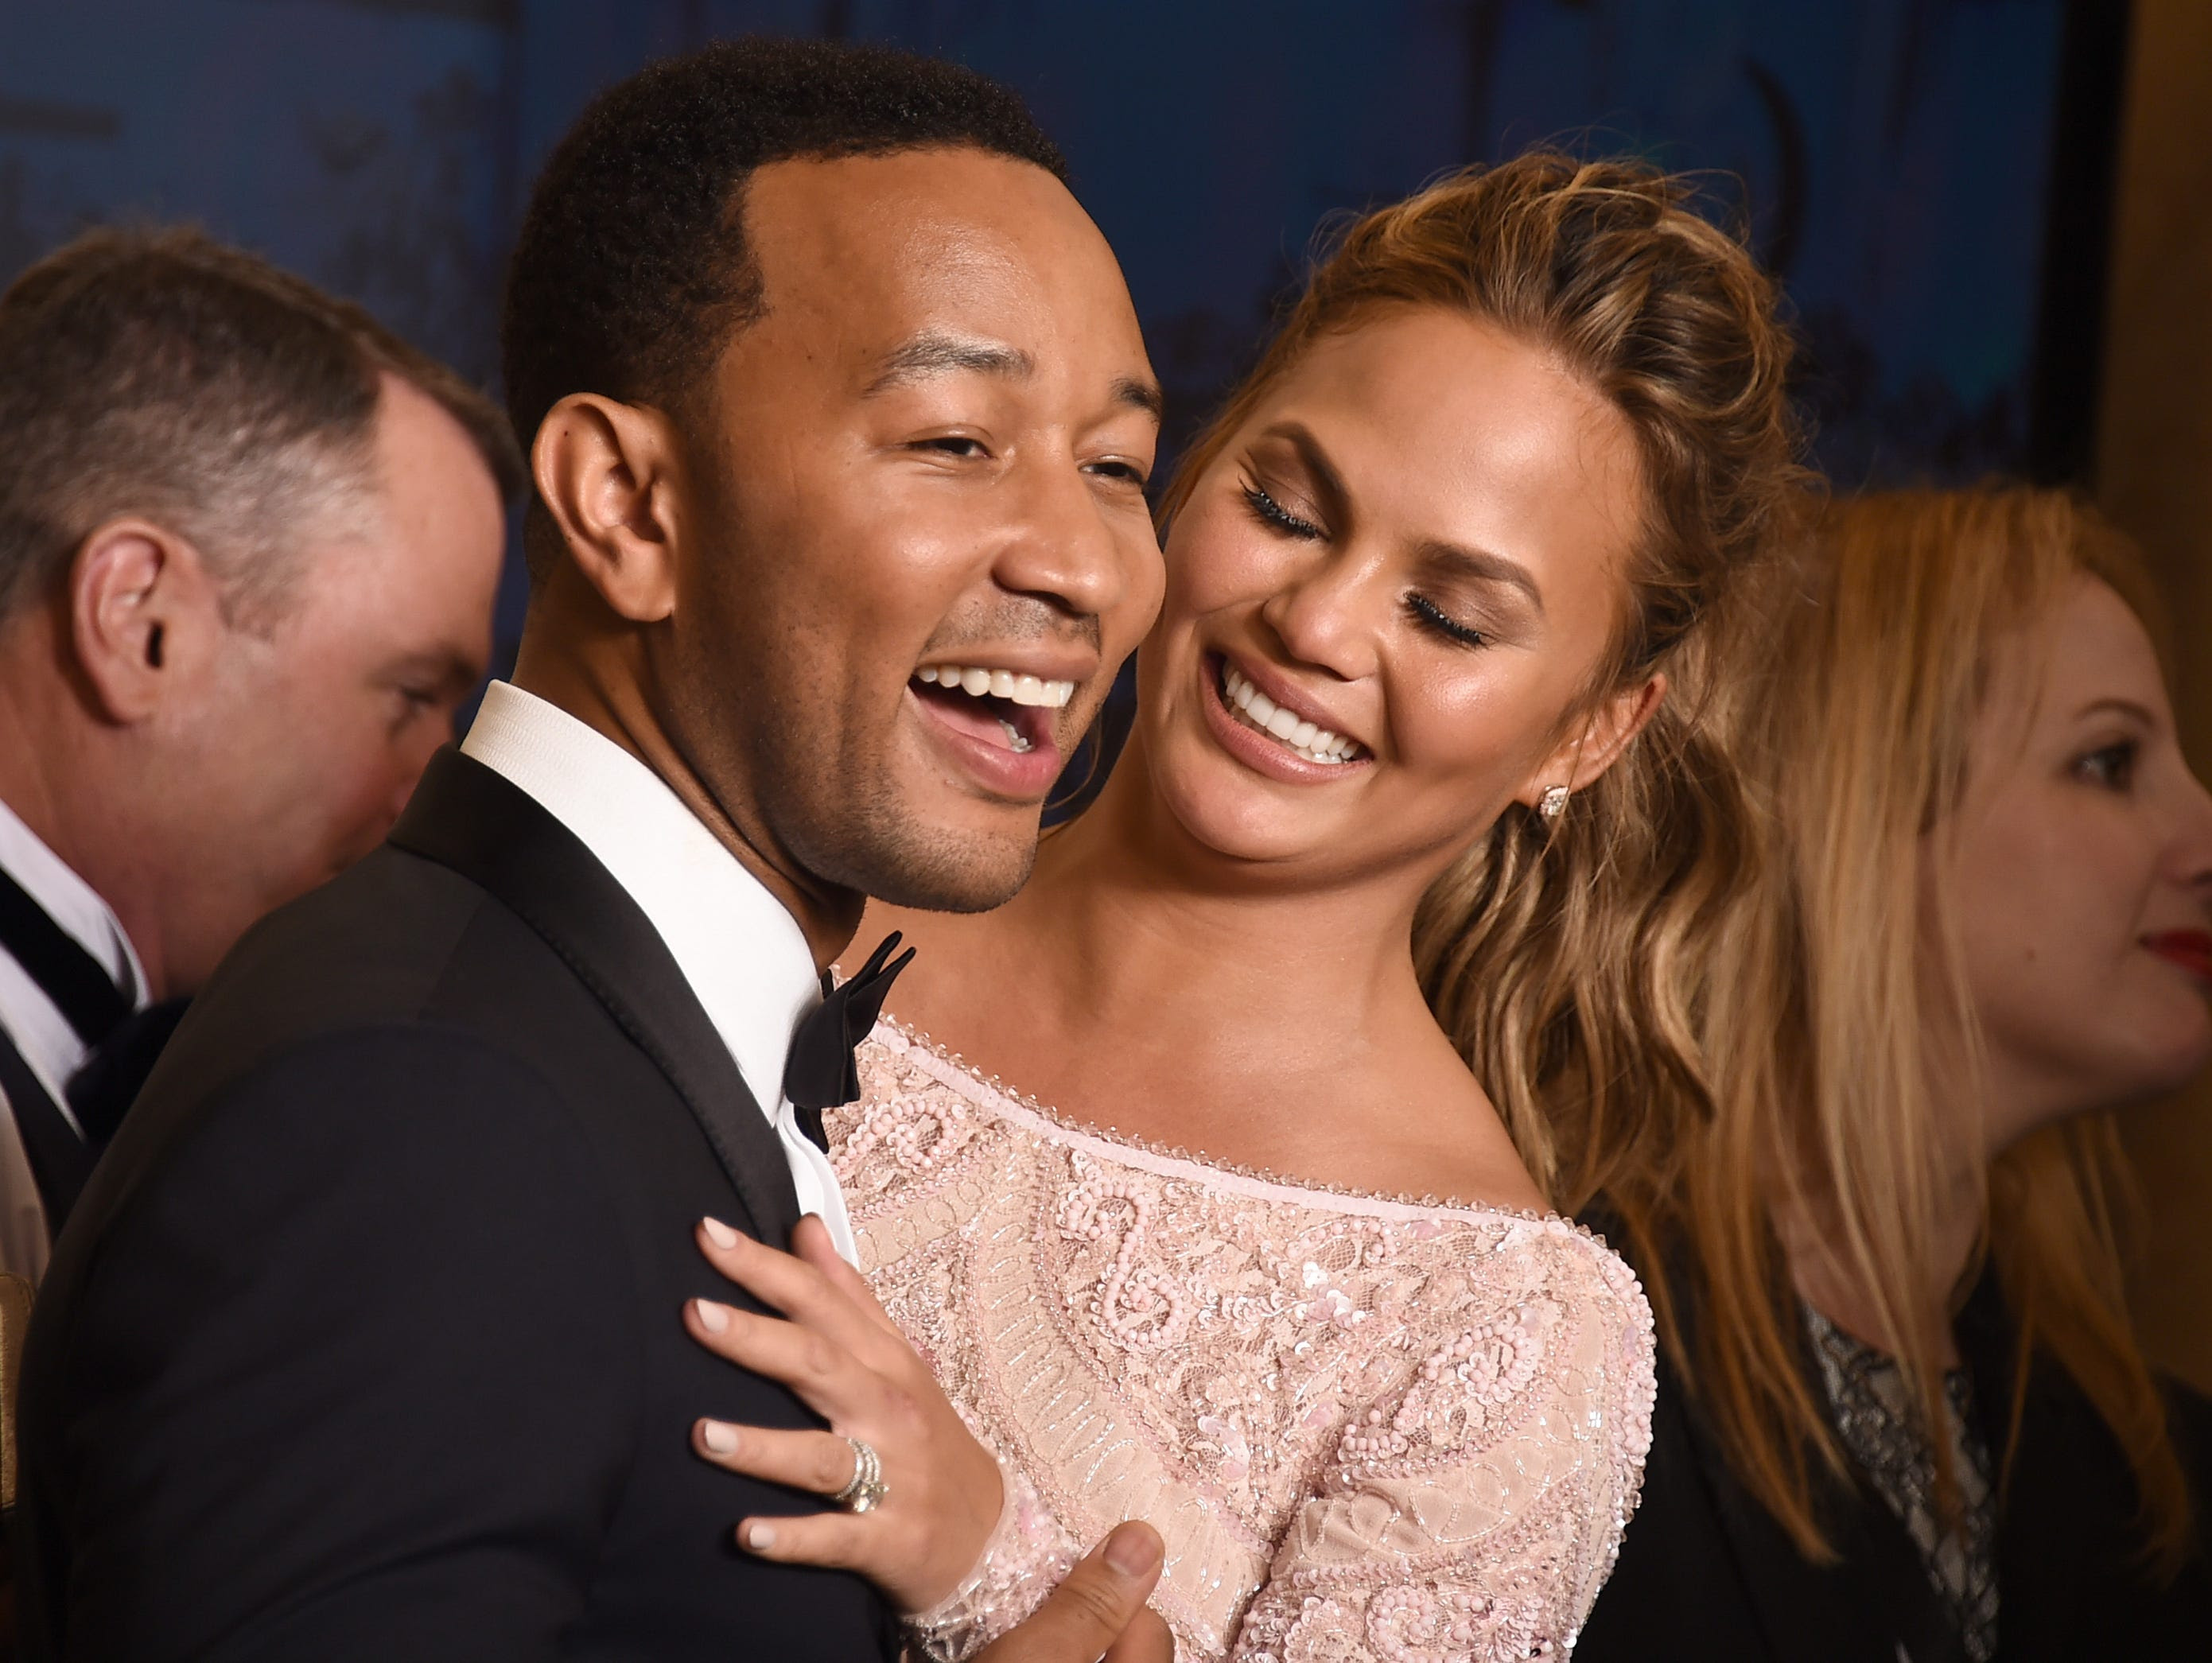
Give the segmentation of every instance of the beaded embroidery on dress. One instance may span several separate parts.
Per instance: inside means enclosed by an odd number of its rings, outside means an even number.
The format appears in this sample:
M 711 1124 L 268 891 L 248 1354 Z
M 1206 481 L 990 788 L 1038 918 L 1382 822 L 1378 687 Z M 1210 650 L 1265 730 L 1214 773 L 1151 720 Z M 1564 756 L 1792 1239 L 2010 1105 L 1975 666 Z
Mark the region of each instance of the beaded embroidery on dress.
M 1176 1635 L 1179 1658 L 1300 1663 L 1565 1658 L 1613 1563 L 1640 1485 L 1655 1383 L 1651 1314 L 1634 1276 L 1599 1240 L 1559 1217 L 1365 1197 L 1286 1182 L 1076 1128 L 1006 1093 L 886 1019 L 859 1051 L 863 1099 L 825 1118 L 870 1283 L 1003 1467 L 1008 1504 L 976 1574 L 951 1600 L 909 1628 L 918 1649 L 963 1660 L 1030 1612 L 1071 1563 L 1121 1519 L 1141 1516 L 1161 1530 L 1168 1557 L 1154 1602 Z

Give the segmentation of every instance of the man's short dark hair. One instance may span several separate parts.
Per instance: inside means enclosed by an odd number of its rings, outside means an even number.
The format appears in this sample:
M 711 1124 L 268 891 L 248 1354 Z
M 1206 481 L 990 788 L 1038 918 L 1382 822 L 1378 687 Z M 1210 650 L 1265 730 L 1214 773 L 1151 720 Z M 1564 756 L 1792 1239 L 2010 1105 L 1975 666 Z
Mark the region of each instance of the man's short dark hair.
M 526 447 L 554 403 L 577 391 L 669 409 L 714 365 L 732 331 L 761 314 L 765 301 L 744 232 L 744 190 L 752 171 L 777 161 L 879 155 L 938 146 L 970 147 L 1037 166 L 1064 179 L 1065 161 L 1015 93 L 964 67 L 874 46 L 758 37 L 728 41 L 653 64 L 598 96 L 553 153 L 536 186 L 509 265 L 501 343 L 510 416 Z M 544 526 L 531 538 L 535 565 Z
M 301 524 L 332 498 L 367 487 L 383 373 L 410 382 L 447 410 L 474 441 L 507 500 L 520 494 L 525 476 L 518 447 L 498 406 L 448 368 L 388 331 L 360 307 L 193 228 L 90 231 L 27 269 L 0 296 L 0 617 L 9 615 L 63 582 L 82 540 L 106 519 L 138 513 L 195 542 L 239 609 L 271 604 L 295 576 Z

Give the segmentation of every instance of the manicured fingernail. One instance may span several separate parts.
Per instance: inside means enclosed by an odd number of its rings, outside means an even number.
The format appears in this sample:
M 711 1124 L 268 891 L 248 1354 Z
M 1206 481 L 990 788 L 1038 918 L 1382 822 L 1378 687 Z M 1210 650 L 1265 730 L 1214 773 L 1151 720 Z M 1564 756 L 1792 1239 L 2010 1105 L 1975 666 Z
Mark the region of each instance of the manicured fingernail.
M 739 1241 L 738 1233 L 722 1222 L 710 1217 L 702 1219 L 702 1227 L 710 1241 L 716 1247 L 726 1250 L 734 1247 Z
M 710 1333 L 720 1334 L 729 1326 L 730 1311 L 726 1307 L 702 1299 L 696 1299 L 693 1302 L 696 1313 L 702 1326 Z
M 1106 1563 L 1120 1574 L 1132 1578 L 1144 1575 L 1152 1569 L 1158 1557 L 1155 1538 L 1148 1531 L 1122 1528 L 1109 1536 L 1105 1554 Z
M 744 1526 L 745 1545 L 757 1551 L 765 1551 L 773 1549 L 776 1539 L 776 1533 L 773 1526 L 764 1521 L 751 1521 Z
M 726 1455 L 734 1454 L 738 1446 L 738 1435 L 736 1429 L 729 1424 L 710 1420 L 702 1423 L 701 1435 L 706 1448 L 715 1454 Z

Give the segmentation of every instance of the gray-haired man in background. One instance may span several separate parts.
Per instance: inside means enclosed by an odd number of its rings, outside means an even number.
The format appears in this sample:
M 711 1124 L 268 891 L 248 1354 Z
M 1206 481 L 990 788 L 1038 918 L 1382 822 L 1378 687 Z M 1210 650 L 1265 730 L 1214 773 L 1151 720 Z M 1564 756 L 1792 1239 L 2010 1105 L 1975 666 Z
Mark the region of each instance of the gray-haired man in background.
M 61 1221 L 186 996 L 258 918 L 331 876 L 380 841 L 486 665 L 507 501 L 521 489 L 522 464 L 503 413 L 449 369 L 404 343 L 357 307 L 194 231 L 96 231 L 24 271 L 0 298 L 0 1268 L 37 1278 Z

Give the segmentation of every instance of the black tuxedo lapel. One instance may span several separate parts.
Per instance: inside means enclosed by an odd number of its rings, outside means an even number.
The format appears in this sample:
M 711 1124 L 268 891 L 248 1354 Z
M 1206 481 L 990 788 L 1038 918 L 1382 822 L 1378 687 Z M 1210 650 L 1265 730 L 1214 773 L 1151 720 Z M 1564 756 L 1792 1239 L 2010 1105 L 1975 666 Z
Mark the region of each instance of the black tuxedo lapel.
M 680 968 L 641 909 L 579 839 L 538 802 L 495 771 L 452 749 L 437 754 L 389 840 L 394 846 L 440 864 L 475 883 L 514 912 L 553 949 L 667 1078 L 695 1114 L 764 1241 L 782 1247 L 799 1217 L 796 1195 L 782 1146 Z

